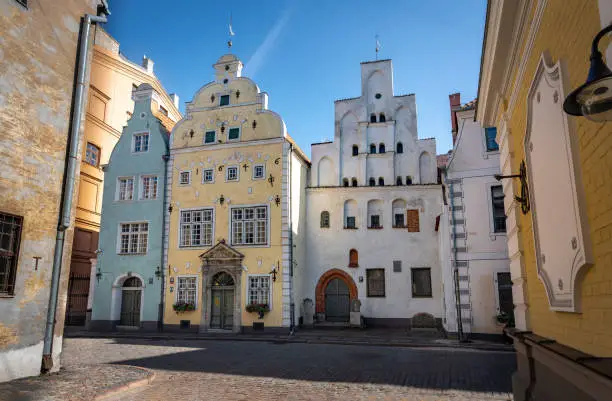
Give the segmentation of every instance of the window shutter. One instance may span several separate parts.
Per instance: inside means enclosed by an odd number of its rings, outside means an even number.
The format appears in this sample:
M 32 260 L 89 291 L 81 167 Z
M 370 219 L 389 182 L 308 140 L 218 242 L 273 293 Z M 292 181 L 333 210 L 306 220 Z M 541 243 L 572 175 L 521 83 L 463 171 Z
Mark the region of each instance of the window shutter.
M 408 209 L 407 212 L 407 223 L 408 231 L 411 232 L 420 232 L 419 217 L 419 213 L 418 209 Z

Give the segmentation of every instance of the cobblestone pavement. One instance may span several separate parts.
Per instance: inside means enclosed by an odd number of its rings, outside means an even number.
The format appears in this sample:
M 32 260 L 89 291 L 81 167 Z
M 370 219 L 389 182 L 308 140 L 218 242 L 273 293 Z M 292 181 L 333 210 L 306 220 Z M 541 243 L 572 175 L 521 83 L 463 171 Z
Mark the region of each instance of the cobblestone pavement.
M 96 363 L 130 365 L 152 369 L 156 374 L 155 380 L 149 385 L 110 398 L 115 401 L 180 399 L 184 401 L 202 400 L 397 400 L 442 401 L 511 400 L 511 375 L 515 368 L 515 355 L 511 353 L 457 349 L 413 348 L 285 343 L 179 340 L 98 339 L 65 339 L 64 362 L 66 366 Z

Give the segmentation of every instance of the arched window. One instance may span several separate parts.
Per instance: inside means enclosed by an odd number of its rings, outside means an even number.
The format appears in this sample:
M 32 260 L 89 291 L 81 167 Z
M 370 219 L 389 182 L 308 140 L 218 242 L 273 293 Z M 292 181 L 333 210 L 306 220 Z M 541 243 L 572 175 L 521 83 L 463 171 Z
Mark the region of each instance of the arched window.
M 396 153 L 401 154 L 403 153 L 403 144 L 400 142 L 398 142 L 396 146 Z
M 353 145 L 352 148 L 352 154 L 353 156 L 357 156 L 359 152 L 358 147 L 357 145 Z
M 373 177 L 369 179 L 369 186 L 374 186 L 376 185 L 376 181 L 375 178 L 374 179 Z
M 320 217 L 320 227 L 323 228 L 329 228 L 330 226 L 330 215 L 328 211 L 322 211 Z
M 349 186 L 349 182 L 348 178 L 344 178 L 343 181 L 343 185 L 344 187 L 348 187 Z
M 123 287 L 126 288 L 142 287 L 142 283 L 140 279 L 137 277 L 130 277 L 125 280 L 123 284 Z
M 385 185 L 384 183 L 384 179 L 383 177 L 379 177 L 378 181 L 378 185 L 380 186 L 384 186 Z
M 379 122 L 385 122 L 386 120 L 385 115 L 384 113 L 380 113 L 379 118 Z
M 370 117 L 370 122 L 375 123 L 376 121 L 376 116 L 373 112 Z
M 375 154 L 376 152 L 376 146 L 375 144 L 371 144 L 370 147 L 370 152 L 371 154 Z
M 358 267 L 358 251 L 355 249 L 351 249 L 349 252 L 349 262 L 348 267 Z
M 234 281 L 232 276 L 225 272 L 219 272 L 213 277 L 212 281 L 212 285 L 215 286 L 221 287 L 228 286 L 232 286 L 234 285 Z
M 352 185 L 353 187 L 357 187 L 358 185 L 357 179 L 354 176 L 352 179 Z
M 412 185 L 412 177 L 410 176 L 406 176 L 406 185 Z
M 400 186 L 401 184 L 402 186 L 402 180 L 401 176 L 398 176 L 396 181 L 396 185 Z
M 384 143 L 380 143 L 379 146 L 379 153 L 385 153 L 386 151 L 386 149 Z

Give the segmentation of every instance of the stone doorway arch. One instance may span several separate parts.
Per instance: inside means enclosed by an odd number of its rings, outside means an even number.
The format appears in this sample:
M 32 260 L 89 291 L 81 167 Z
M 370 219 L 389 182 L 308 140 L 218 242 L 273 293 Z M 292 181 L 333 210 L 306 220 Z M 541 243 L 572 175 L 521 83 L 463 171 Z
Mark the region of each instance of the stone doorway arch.
M 349 292 L 349 306 L 351 301 L 358 299 L 358 291 L 355 283 L 351 276 L 344 271 L 339 269 L 330 269 L 321 276 L 317 284 L 315 296 L 316 296 L 316 309 L 317 320 L 321 321 L 325 321 L 326 299 L 326 290 L 328 286 L 333 280 L 338 279 L 344 282 L 348 288 Z

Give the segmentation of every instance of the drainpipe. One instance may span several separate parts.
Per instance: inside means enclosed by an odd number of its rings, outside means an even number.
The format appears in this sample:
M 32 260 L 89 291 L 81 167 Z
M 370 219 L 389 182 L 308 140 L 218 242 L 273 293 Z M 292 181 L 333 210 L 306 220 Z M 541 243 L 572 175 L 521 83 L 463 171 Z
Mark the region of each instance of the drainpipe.
M 52 350 L 58 298 L 61 269 L 66 230 L 70 227 L 72 216 L 72 209 L 73 195 L 76 179 L 81 122 L 84 100 L 85 87 L 87 80 L 87 58 L 90 39 L 89 38 L 92 24 L 108 22 L 106 17 L 110 14 L 105 0 L 102 0 L 102 4 L 98 6 L 98 16 L 85 14 L 81 22 L 77 66 L 77 79 L 74 98 L 71 111 L 72 120 L 68 138 L 69 148 L 65 175 L 62 187 L 62 202 L 60 216 L 57 231 L 52 270 L 52 276 L 44 339 L 41 371 L 45 373 L 51 370 L 53 366 Z
M 289 259 L 290 281 L 291 282 L 290 289 L 290 335 L 293 335 L 295 328 L 295 314 L 294 293 L 293 286 L 294 282 L 293 273 L 293 265 L 294 261 L 293 242 L 292 217 L 292 162 L 293 144 L 290 143 L 288 165 L 289 174 L 288 179 L 288 207 L 289 229 Z
M 453 267 L 453 273 L 455 294 L 457 318 L 457 324 L 458 338 L 460 342 L 464 341 L 462 322 L 460 298 L 459 273 L 457 263 L 457 255 L 456 226 L 454 206 L 453 186 L 452 182 L 449 186 L 449 198 L 451 210 L 452 237 L 453 259 L 452 257 Z
M 165 228 L 166 218 L 165 214 L 166 214 L 167 203 L 166 202 L 168 186 L 167 183 L 168 173 L 167 168 L 167 164 L 170 158 L 169 152 L 162 156 L 164 163 L 164 191 L 162 203 L 162 248 L 160 266 L 161 274 L 160 278 L 161 282 L 160 295 L 158 330 L 163 331 L 164 327 L 163 320 L 164 316 L 165 298 L 165 268 L 164 263 L 166 250 L 165 249 L 166 232 Z

